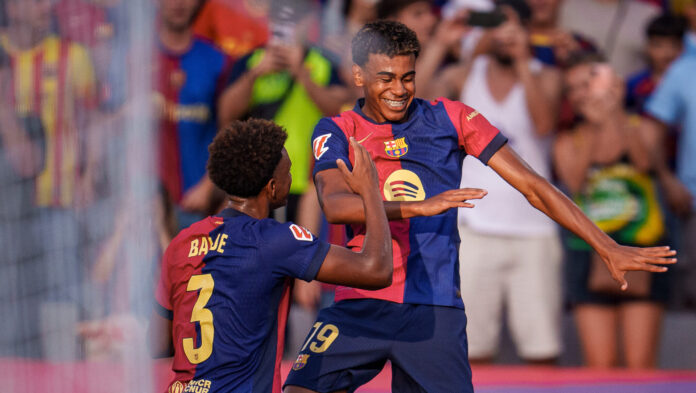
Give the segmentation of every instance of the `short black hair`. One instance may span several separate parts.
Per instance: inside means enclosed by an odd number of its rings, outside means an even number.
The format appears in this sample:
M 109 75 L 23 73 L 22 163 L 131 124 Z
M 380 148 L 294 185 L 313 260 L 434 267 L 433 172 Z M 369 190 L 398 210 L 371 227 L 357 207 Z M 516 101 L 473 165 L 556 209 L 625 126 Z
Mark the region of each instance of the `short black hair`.
M 367 63 L 370 54 L 384 54 L 391 58 L 397 56 L 404 56 L 413 55 L 417 58 L 420 51 L 420 46 L 416 34 L 410 29 L 400 22 L 385 20 L 378 20 L 378 21 L 367 23 L 361 28 L 352 40 L 352 58 L 354 63 L 362 66 Z
M 209 176 L 213 183 L 230 195 L 246 198 L 258 195 L 273 176 L 275 169 L 281 160 L 283 147 L 287 136 L 286 131 L 280 126 L 271 121 L 262 119 L 249 119 L 245 121 L 236 120 L 232 122 L 218 133 L 208 148 L 209 152 L 209 158 L 207 168 Z
M 405 8 L 413 4 L 417 3 L 424 2 L 428 3 L 432 5 L 432 0 L 380 0 L 376 7 L 377 19 L 383 19 L 394 18 Z
M 681 41 L 683 38 L 687 30 L 687 20 L 683 17 L 668 13 L 664 13 L 655 17 L 647 24 L 645 33 L 648 38 L 657 37 L 670 37 Z

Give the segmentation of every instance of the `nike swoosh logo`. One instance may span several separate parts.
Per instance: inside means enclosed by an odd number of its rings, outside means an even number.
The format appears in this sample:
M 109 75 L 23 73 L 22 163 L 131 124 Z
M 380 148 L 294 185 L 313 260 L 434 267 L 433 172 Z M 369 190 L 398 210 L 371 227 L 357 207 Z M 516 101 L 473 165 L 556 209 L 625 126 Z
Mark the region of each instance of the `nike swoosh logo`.
M 358 141 L 358 143 L 362 144 L 365 141 L 374 133 L 372 132 L 369 134 L 364 138 Z

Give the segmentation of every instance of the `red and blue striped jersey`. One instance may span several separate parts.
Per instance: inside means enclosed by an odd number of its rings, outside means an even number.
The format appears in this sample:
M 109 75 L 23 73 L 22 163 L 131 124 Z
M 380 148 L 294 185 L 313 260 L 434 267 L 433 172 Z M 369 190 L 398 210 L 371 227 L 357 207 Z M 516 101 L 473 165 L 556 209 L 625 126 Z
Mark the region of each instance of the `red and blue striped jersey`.
M 181 53 L 174 53 L 166 49 L 160 44 L 156 66 L 153 70 L 153 79 L 156 83 L 153 95 L 159 120 L 159 127 L 157 143 L 159 150 L 158 164 L 160 177 L 171 198 L 178 203 L 186 192 L 197 184 L 205 175 L 208 156 L 208 146 L 212 141 L 217 131 L 217 100 L 229 83 L 231 60 L 212 44 L 200 38 L 194 38 L 189 48 Z
M 171 243 L 164 254 L 159 282 L 156 293 L 157 307 L 162 315 L 172 320 L 172 334 L 175 353 L 173 361 L 174 379 L 168 389 L 172 392 L 183 391 L 187 384 L 208 392 L 280 393 L 280 371 L 285 325 L 289 304 L 290 284 L 295 277 L 310 281 L 314 279 L 330 247 L 327 243 L 319 240 L 304 228 L 292 223 L 280 223 L 271 219 L 258 220 L 232 209 L 227 209 L 218 216 L 205 218 L 182 231 Z
M 354 109 L 332 118 L 324 118 L 317 124 L 313 136 L 313 149 L 315 160 L 314 174 L 323 170 L 336 167 L 336 160 L 340 158 L 350 166 L 354 159 L 354 154 L 348 142 L 349 137 L 355 137 L 368 151 L 376 164 L 383 199 L 387 201 L 420 201 L 460 186 L 463 159 L 468 153 L 486 163 L 494 153 L 506 143 L 507 139 L 478 112 L 461 103 L 444 99 L 429 102 L 415 98 L 409 108 L 408 120 L 402 123 L 376 123 L 361 112 L 363 100 L 359 100 Z M 338 287 L 336 291 L 336 301 L 358 298 L 375 298 L 394 302 L 448 306 L 463 308 L 459 287 L 457 208 L 438 215 L 390 221 L 394 260 L 393 281 L 390 287 L 375 291 Z M 349 229 L 353 236 L 347 246 L 361 248 L 366 229 L 361 225 L 352 225 Z

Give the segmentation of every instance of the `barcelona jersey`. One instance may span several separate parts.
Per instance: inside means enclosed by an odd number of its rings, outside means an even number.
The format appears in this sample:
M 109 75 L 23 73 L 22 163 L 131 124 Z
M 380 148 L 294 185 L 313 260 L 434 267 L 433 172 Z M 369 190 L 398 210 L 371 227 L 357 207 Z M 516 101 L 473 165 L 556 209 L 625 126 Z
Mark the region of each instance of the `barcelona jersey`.
M 207 147 L 212 141 L 217 131 L 217 101 L 223 89 L 228 85 L 231 62 L 222 52 L 211 44 L 199 38 L 195 38 L 188 49 L 182 53 L 173 53 L 160 46 L 158 62 L 158 67 L 154 69 L 153 80 L 157 81 L 154 97 L 160 119 L 158 140 L 159 152 L 159 172 L 164 186 L 174 201 L 178 203 L 186 192 L 200 181 L 205 174 L 208 155 Z
M 37 206 L 48 207 L 68 207 L 73 204 L 76 186 L 86 161 L 86 129 L 78 120 L 96 106 L 97 91 L 94 70 L 88 51 L 82 46 L 65 40 L 55 35 L 49 35 L 33 48 L 22 50 L 14 47 L 7 36 L 1 35 L 0 44 L 10 57 L 12 76 L 9 95 L 19 117 L 36 116 L 40 119 L 43 132 L 42 140 L 46 144 L 43 153 L 43 166 L 36 179 L 35 201 Z
M 317 125 L 313 134 L 314 174 L 324 170 L 337 167 L 336 160 L 340 158 L 347 163 L 353 163 L 354 153 L 347 141 L 352 136 L 367 149 L 376 165 L 381 190 L 384 201 L 421 201 L 460 186 L 463 159 L 467 154 L 475 156 L 485 164 L 495 152 L 508 140 L 478 112 L 459 102 L 441 99 L 430 102 L 415 98 L 409 107 L 408 118 L 404 123 L 376 123 L 361 112 L 363 100 L 359 100 L 355 108 L 336 117 L 322 119 Z M 336 289 L 336 300 L 363 298 L 372 298 L 402 303 L 448 306 L 463 308 L 459 288 L 457 208 L 435 216 L 390 221 L 394 259 L 392 285 L 384 289 L 373 291 L 342 287 Z M 362 247 L 365 235 L 365 225 L 353 225 L 349 228 L 353 235 L 348 247 Z
M 171 243 L 164 254 L 160 279 L 156 292 L 157 308 L 164 317 L 172 320 L 172 334 L 175 353 L 173 361 L 174 379 L 169 388 L 169 392 L 200 391 L 210 392 L 280 393 L 280 362 L 282 355 L 284 329 L 289 305 L 290 284 L 295 277 L 310 281 L 314 279 L 329 249 L 329 244 L 319 240 L 304 228 L 292 223 L 280 223 L 271 219 L 258 220 L 232 209 L 227 209 L 218 216 L 204 219 L 183 230 Z

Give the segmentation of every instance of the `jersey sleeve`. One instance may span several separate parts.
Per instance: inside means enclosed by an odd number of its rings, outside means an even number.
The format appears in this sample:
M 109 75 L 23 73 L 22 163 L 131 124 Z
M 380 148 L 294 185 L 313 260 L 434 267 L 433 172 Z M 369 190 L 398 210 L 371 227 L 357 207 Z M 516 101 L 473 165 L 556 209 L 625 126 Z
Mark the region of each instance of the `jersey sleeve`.
M 171 304 L 171 284 L 169 268 L 171 266 L 170 261 L 174 253 L 175 246 L 172 242 L 165 252 L 162 258 L 160 272 L 160 276 L 155 291 L 155 311 L 165 318 L 172 320 L 173 318 L 173 308 Z
M 467 154 L 478 158 L 482 163 L 487 165 L 489 159 L 507 142 L 507 138 L 482 115 L 474 109 L 462 103 L 441 98 L 437 100 L 444 104 L 446 110 L 450 120 L 456 129 L 460 148 L 465 150 Z
M 328 118 L 324 118 L 319 121 L 314 130 L 312 138 L 312 147 L 313 157 L 315 161 L 313 172 L 313 176 L 319 172 L 328 169 L 337 168 L 336 160 L 341 159 L 345 162 L 348 168 L 352 170 L 349 153 L 349 144 L 346 135 L 336 123 Z
M 314 236 L 308 229 L 290 222 L 288 223 L 275 223 L 264 232 L 263 237 L 268 240 L 263 243 L 267 245 L 264 250 L 268 255 L 268 259 L 274 262 L 274 271 L 282 275 L 294 277 L 308 281 L 312 281 L 316 276 L 329 250 L 330 245 Z
M 656 89 L 647 101 L 645 110 L 650 115 L 667 124 L 675 124 L 678 120 L 683 107 L 683 103 L 681 98 L 680 91 L 683 87 L 682 81 L 678 74 L 678 69 L 673 66 L 666 74 Z

